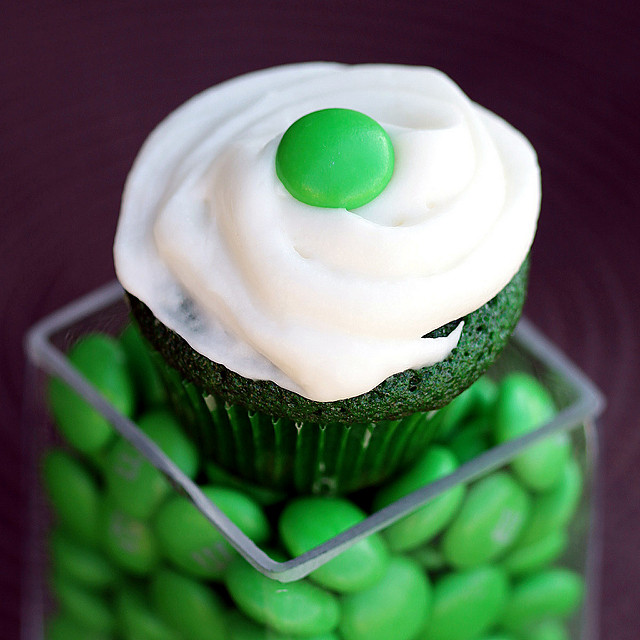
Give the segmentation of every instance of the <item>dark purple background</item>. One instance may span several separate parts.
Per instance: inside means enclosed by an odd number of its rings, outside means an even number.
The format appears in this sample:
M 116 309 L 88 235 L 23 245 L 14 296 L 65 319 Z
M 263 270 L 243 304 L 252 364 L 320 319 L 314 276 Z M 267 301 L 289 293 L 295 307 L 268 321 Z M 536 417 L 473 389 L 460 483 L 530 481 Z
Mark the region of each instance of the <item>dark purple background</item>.
M 603 389 L 610 405 L 601 422 L 605 471 L 605 519 L 602 638 L 638 638 L 640 623 L 640 427 L 638 394 L 640 375 L 640 269 L 636 255 L 640 231 L 640 127 L 638 123 L 638 49 L 640 22 L 635 0 L 605 3 L 496 0 L 265 2 L 85 2 L 4 2 L 0 27 L 0 322 L 2 327 L 0 405 L 0 637 L 18 637 L 18 586 L 22 565 L 18 551 L 24 531 L 21 489 L 15 475 L 20 468 L 19 424 L 23 363 L 21 341 L 24 330 L 38 318 L 113 278 L 111 247 L 124 178 L 138 148 L 151 128 L 166 114 L 196 92 L 241 72 L 282 63 L 318 59 L 352 62 L 379 61 L 437 66 L 453 77 L 471 97 L 508 119 L 530 138 L 539 152 L 543 175 L 543 210 L 535 249 L 527 315 Z

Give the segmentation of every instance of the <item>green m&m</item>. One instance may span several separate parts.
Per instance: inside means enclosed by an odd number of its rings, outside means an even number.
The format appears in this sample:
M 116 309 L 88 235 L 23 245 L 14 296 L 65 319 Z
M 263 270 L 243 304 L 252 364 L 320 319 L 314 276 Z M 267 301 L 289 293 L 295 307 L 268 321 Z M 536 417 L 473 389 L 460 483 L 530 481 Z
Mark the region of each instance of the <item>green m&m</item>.
M 255 569 L 241 557 L 236 557 L 229 567 L 225 577 L 225 583 L 231 597 L 241 611 L 255 621 L 263 624 L 279 633 L 306 636 L 325 634 L 335 629 L 340 619 L 340 608 L 336 596 L 307 580 L 302 580 L 284 584 L 265 576 Z M 278 554 L 271 554 L 280 559 Z
M 341 498 L 309 497 L 291 501 L 284 510 L 279 521 L 280 536 L 287 550 L 293 555 L 299 555 L 338 535 L 352 526 L 365 519 L 366 514 L 348 500 Z M 372 534 L 344 551 L 338 556 L 312 572 L 310 578 L 323 586 L 339 592 L 352 592 L 367 588 L 376 583 L 385 573 L 389 558 L 387 548 L 378 534 Z
M 62 611 L 79 624 L 93 631 L 108 634 L 115 629 L 115 618 L 108 603 L 98 594 L 86 589 L 67 577 L 56 574 L 50 578 L 51 588 Z
M 46 640 L 110 640 L 112 637 L 110 633 L 106 633 L 89 628 L 78 622 L 67 614 L 60 613 L 47 622 L 45 634 Z
M 458 431 L 463 424 L 473 416 L 487 414 L 495 401 L 497 394 L 497 389 L 495 383 L 485 376 L 483 376 L 438 411 L 435 418 L 437 425 L 437 431 L 436 438 L 439 442 L 448 443 L 452 435 Z
M 541 622 L 526 630 L 521 636 L 522 640 L 570 640 L 569 632 L 566 626 L 561 621 L 554 619 L 549 619 Z
M 83 338 L 72 347 L 68 355 L 70 363 L 119 411 L 126 416 L 132 416 L 135 408 L 135 389 L 127 366 L 125 353 L 122 347 L 115 339 L 103 334 L 92 334 Z M 115 432 L 109 421 L 62 381 L 55 378 L 50 381 L 49 390 L 49 402 L 57 425 L 63 435 L 72 446 L 83 453 L 97 453 L 115 436 Z
M 281 633 L 269 630 L 245 617 L 237 611 L 232 611 L 227 617 L 228 634 L 224 640 L 300 640 L 300 636 L 285 633 Z M 333 632 L 328 632 L 309 636 L 304 636 L 304 640 L 340 640 L 338 636 Z
M 153 610 L 147 602 L 143 591 L 131 586 L 126 586 L 118 593 L 115 603 L 115 607 L 118 625 L 123 637 L 132 639 L 151 640 L 183 640 L 183 638 L 160 618 L 157 612 Z
M 177 567 L 193 576 L 212 580 L 221 579 L 226 569 L 237 553 L 209 520 L 185 497 L 175 496 L 166 501 L 160 508 L 155 518 L 155 530 L 163 555 Z M 208 486 L 202 488 L 204 495 L 223 512 L 250 538 L 258 544 L 266 541 L 270 533 L 269 524 L 260 506 L 247 496 L 236 490 L 220 487 Z
M 522 530 L 530 511 L 530 499 L 522 487 L 506 472 L 498 471 L 477 481 L 469 491 L 461 508 L 444 534 L 442 541 L 442 552 L 451 565 L 458 568 L 471 568 L 494 560 L 513 544 Z
M 512 373 L 503 379 L 499 386 L 499 391 L 495 409 L 495 436 L 498 443 L 502 443 L 524 435 L 542 426 L 554 417 L 556 413 L 555 405 L 548 391 L 532 376 L 522 373 Z M 565 431 L 549 435 L 540 442 L 530 446 L 511 461 L 511 465 L 515 473 L 525 486 L 536 491 L 544 491 L 553 487 L 560 479 L 564 465 L 570 455 L 570 441 Z
M 545 536 L 552 531 L 565 527 L 573 517 L 578 506 L 582 492 L 582 475 L 579 464 L 571 457 L 566 463 L 561 471 L 561 478 L 554 488 L 536 496 L 532 504 L 531 516 L 518 542 L 519 546 L 533 543 Z
M 460 572 L 448 573 L 438 580 L 434 586 L 432 613 L 428 620 L 421 638 L 425 640 L 468 640 L 490 629 L 500 615 L 507 600 L 509 587 L 506 575 L 499 568 L 487 566 Z
M 120 508 L 133 517 L 147 519 L 171 490 L 171 486 L 163 474 L 156 468 L 136 449 L 124 439 L 120 439 L 112 447 L 107 457 L 105 474 L 109 498 Z M 187 476 L 193 479 L 198 469 L 198 454 L 194 443 L 187 438 L 173 414 L 164 409 L 146 412 L 138 421 L 138 425 Z
M 427 542 L 443 529 L 455 514 L 461 503 L 465 494 L 465 485 L 459 484 L 432 499 L 413 513 L 391 525 L 384 531 L 384 536 L 393 551 L 409 550 Z M 424 456 L 406 473 L 382 488 L 378 493 L 374 502 L 374 508 L 379 509 L 432 482 L 453 472 L 457 466 L 457 461 L 448 449 L 437 445 L 429 448 Z
M 145 339 L 141 334 L 136 324 L 132 323 L 125 328 L 120 337 L 120 342 L 125 351 L 127 364 L 133 381 L 144 406 L 148 408 L 162 405 L 166 400 L 166 392 L 159 375 L 153 364 L 150 348 Z
M 79 584 L 94 589 L 105 589 L 115 584 L 119 578 L 119 573 L 113 566 L 100 552 L 77 543 L 66 536 L 60 531 L 54 531 L 51 537 L 50 546 L 53 568 L 62 576 L 68 577 Z
M 382 126 L 365 114 L 350 109 L 332 108 L 309 113 L 292 124 L 284 134 L 279 144 L 276 156 L 276 172 L 281 182 L 293 197 L 306 204 L 318 207 L 354 209 L 370 202 L 384 190 L 392 176 L 394 165 L 394 151 L 390 138 Z
M 554 529 L 542 536 L 527 543 L 516 544 L 503 559 L 501 564 L 510 575 L 514 576 L 527 574 L 543 568 L 561 556 L 566 549 L 569 541 L 567 532 L 563 529 Z
M 219 597 L 208 585 L 169 569 L 162 568 L 158 570 L 152 578 L 150 586 L 151 601 L 154 609 L 168 625 L 180 632 L 185 639 L 194 640 L 226 640 L 227 636 L 225 613 L 224 607 Z
M 391 558 L 386 573 L 380 581 L 368 589 L 354 593 L 344 595 L 342 599 L 342 615 L 339 626 L 340 636 L 346 640 L 411 640 L 415 638 L 429 616 L 432 598 L 432 589 L 427 576 L 419 565 L 406 557 L 397 556 Z
M 145 575 L 154 570 L 159 561 L 159 554 L 157 544 L 150 527 L 145 521 L 134 518 L 110 504 L 106 504 L 102 516 L 102 526 L 103 546 L 106 554 L 120 567 L 127 572 L 136 575 Z
M 74 538 L 88 545 L 95 545 L 98 539 L 101 498 L 97 482 L 81 463 L 64 451 L 53 449 L 47 453 L 43 463 L 43 471 L 44 483 L 53 509 L 63 530 Z
M 546 620 L 561 618 L 565 618 L 575 612 L 581 603 L 584 593 L 584 580 L 580 575 L 567 569 L 555 568 L 533 574 L 514 586 L 512 593 L 507 602 L 501 621 L 506 629 L 515 632 L 521 632 L 532 628 Z

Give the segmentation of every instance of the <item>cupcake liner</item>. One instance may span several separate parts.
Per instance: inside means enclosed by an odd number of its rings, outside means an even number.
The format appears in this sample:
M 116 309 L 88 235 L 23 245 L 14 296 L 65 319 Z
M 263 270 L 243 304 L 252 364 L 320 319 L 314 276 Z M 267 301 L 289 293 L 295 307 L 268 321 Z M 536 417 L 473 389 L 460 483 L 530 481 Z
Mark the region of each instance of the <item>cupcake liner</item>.
M 154 352 L 154 362 L 167 389 L 169 400 L 187 432 L 207 459 L 237 477 L 257 485 L 299 494 L 332 494 L 349 492 L 379 483 L 412 463 L 432 441 L 436 427 L 435 412 L 417 413 L 395 420 L 350 424 L 335 423 L 321 424 L 272 416 L 250 410 L 239 404 L 231 404 L 214 395 L 204 392 L 165 362 L 158 353 Z

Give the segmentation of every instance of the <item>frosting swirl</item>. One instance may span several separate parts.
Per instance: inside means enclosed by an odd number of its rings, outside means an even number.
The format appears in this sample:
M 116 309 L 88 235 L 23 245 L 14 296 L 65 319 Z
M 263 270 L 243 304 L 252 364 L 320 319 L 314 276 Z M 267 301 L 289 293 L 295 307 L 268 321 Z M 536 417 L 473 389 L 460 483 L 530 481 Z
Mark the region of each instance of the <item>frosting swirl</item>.
M 525 138 L 501 119 L 470 101 L 448 77 L 434 69 L 388 65 L 343 66 L 323 62 L 273 68 L 239 77 L 196 96 L 163 121 L 145 143 L 127 180 L 114 250 L 117 275 L 125 289 L 143 301 L 160 321 L 181 335 L 197 351 L 245 377 L 268 380 L 316 401 L 338 400 L 367 392 L 392 374 L 444 360 L 458 342 L 463 323 L 446 338 L 423 338 L 427 333 L 484 305 L 509 282 L 526 256 L 534 237 L 540 202 L 540 179 L 535 152 Z M 386 129 L 395 149 L 395 169 L 387 188 L 371 202 L 352 211 L 314 207 L 295 200 L 276 177 L 275 158 L 278 142 L 291 123 L 311 111 L 334 107 L 353 109 L 369 115 Z

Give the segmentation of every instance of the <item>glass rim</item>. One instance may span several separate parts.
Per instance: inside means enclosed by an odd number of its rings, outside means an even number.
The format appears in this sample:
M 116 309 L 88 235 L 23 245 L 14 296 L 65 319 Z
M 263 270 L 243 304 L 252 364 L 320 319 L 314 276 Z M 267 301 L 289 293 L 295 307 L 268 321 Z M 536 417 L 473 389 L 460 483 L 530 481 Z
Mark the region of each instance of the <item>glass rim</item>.
M 410 514 L 443 492 L 458 484 L 467 483 L 505 464 L 521 451 L 547 436 L 564 431 L 570 431 L 586 422 L 594 422 L 604 409 L 604 398 L 594 384 L 554 345 L 525 318 L 520 319 L 512 339 L 533 355 L 552 372 L 561 375 L 575 393 L 575 400 L 556 414 L 552 420 L 532 432 L 494 447 L 458 467 L 455 471 L 418 489 L 370 515 L 360 522 L 336 536 L 300 555 L 285 561 L 275 561 L 245 534 L 213 503 L 205 496 L 201 489 L 176 466 L 151 439 L 144 434 L 133 421 L 122 414 L 80 373 L 70 364 L 65 354 L 54 345 L 52 338 L 58 332 L 123 300 L 123 289 L 116 280 L 74 301 L 42 319 L 27 331 L 24 344 L 29 363 L 48 374 L 59 377 L 111 422 L 114 428 L 153 465 L 166 475 L 177 490 L 187 497 L 232 546 L 255 568 L 263 574 L 281 582 L 291 582 L 303 578 L 359 541 Z

